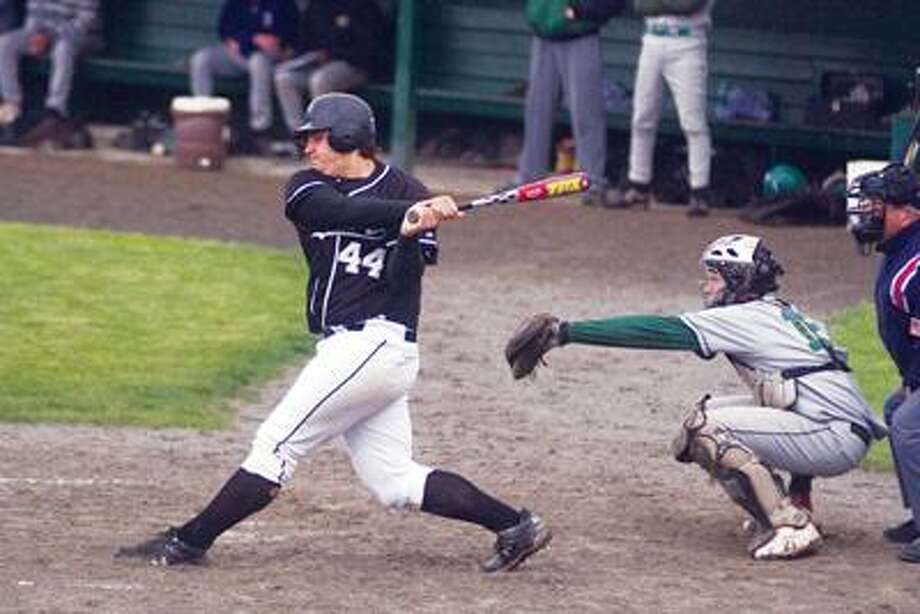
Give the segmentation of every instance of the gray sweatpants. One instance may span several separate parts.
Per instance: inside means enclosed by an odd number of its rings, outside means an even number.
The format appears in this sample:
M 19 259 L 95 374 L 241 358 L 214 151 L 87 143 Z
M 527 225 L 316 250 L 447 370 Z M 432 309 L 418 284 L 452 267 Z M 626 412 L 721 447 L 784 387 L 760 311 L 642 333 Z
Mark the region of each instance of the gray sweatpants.
M 774 469 L 795 474 L 829 477 L 842 474 L 856 467 L 865 455 L 867 448 L 866 444 L 850 430 L 850 423 L 845 421 L 817 422 L 795 412 L 755 405 L 751 396 L 739 395 L 709 398 L 706 403 L 707 420 L 722 426 L 730 432 L 736 440 L 751 450 L 762 463 Z
M 274 62 L 264 53 L 254 52 L 247 58 L 229 52 L 222 43 L 197 50 L 191 58 L 190 74 L 192 94 L 196 96 L 213 96 L 215 77 L 242 77 L 248 75 L 250 83 L 249 94 L 249 124 L 252 130 L 257 131 L 267 130 L 272 125 L 272 101 L 271 97 L 272 77 Z
M 520 181 L 530 181 L 548 172 L 550 164 L 551 138 L 560 99 L 560 90 L 565 96 L 571 114 L 577 161 L 588 174 L 594 188 L 601 189 L 607 184 L 605 173 L 607 146 L 607 134 L 605 110 L 603 105 L 600 39 L 599 35 L 588 35 L 570 40 L 556 41 L 533 37 L 531 44 L 529 78 L 525 110 L 525 128 L 523 150 L 519 160 L 518 173 Z
M 308 52 L 298 57 L 281 63 L 275 68 L 274 77 L 275 89 L 288 129 L 293 132 L 301 123 L 306 101 L 305 94 L 309 94 L 309 99 L 331 92 L 350 91 L 366 83 L 368 78 L 367 72 L 343 60 L 334 60 L 323 63 L 318 62 L 318 53 Z
M 77 59 L 81 53 L 95 50 L 96 45 L 80 39 L 68 37 L 57 37 L 53 40 L 49 54 L 51 65 L 51 71 L 46 94 L 45 106 L 66 116 L 68 112 L 68 103 L 72 88 Z M 27 53 L 27 42 L 30 32 L 24 29 L 15 29 L 0 36 L 0 94 L 5 102 L 22 105 L 23 94 L 19 76 L 19 65 L 21 57 Z

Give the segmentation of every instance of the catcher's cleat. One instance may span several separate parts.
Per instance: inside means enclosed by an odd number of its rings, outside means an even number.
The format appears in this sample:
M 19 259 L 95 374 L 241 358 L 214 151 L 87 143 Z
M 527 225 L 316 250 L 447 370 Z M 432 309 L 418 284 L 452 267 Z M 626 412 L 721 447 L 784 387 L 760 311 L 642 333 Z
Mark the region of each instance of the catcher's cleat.
M 758 537 L 770 530 L 769 527 L 765 527 L 756 519 L 747 515 L 742 522 L 741 527 L 741 534 L 744 536 L 753 538 Z
M 812 553 L 817 549 L 822 540 L 820 533 L 814 524 L 810 522 L 803 527 L 784 526 L 778 527 L 766 533 L 762 536 L 755 537 L 749 548 L 751 556 L 756 560 L 792 559 L 802 557 Z
M 494 553 L 482 566 L 482 570 L 487 573 L 499 571 L 512 571 L 531 555 L 547 546 L 551 540 L 553 534 L 546 526 L 541 517 L 526 510 L 521 511 L 521 521 L 516 525 L 499 532 L 494 548 Z
M 179 539 L 176 528 L 170 527 L 165 531 L 144 542 L 137 545 L 119 548 L 113 557 L 117 560 L 132 559 L 143 560 L 154 566 L 170 566 L 182 564 L 205 565 L 207 561 L 205 555 L 207 550 L 192 546 Z
M 772 530 L 768 525 L 764 525 L 753 517 L 748 516 L 741 522 L 741 534 L 747 537 L 756 538 Z M 794 496 L 789 496 L 793 504 L 800 509 L 811 513 L 813 509 L 799 503 Z M 823 529 L 820 523 L 812 521 L 820 533 Z M 898 543 L 909 543 L 910 540 Z M 920 533 L 915 536 L 920 538 Z
M 899 525 L 887 528 L 882 532 L 887 541 L 898 544 L 908 544 L 920 538 L 920 532 L 912 519 L 909 519 Z

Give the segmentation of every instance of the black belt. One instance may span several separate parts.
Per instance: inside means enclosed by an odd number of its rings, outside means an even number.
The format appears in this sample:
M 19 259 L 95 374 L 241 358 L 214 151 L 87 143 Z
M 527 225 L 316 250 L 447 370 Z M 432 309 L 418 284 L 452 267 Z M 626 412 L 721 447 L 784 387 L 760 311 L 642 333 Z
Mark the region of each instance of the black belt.
M 793 367 L 781 370 L 781 374 L 784 379 L 795 379 L 815 373 L 826 371 L 833 371 L 838 370 L 846 372 L 852 371 L 845 363 L 839 362 L 829 362 L 821 365 L 801 367 Z
M 330 327 L 325 327 L 322 332 L 324 337 L 328 337 L 338 332 L 342 332 L 343 330 L 354 331 L 360 331 L 365 329 L 366 322 L 360 322 L 356 323 L 337 325 Z M 404 326 L 404 337 L 407 342 L 415 343 L 417 340 L 416 330 Z
M 862 425 L 855 423 L 850 423 L 850 428 L 851 432 L 861 439 L 867 447 L 870 446 L 872 440 L 872 436 L 868 429 Z

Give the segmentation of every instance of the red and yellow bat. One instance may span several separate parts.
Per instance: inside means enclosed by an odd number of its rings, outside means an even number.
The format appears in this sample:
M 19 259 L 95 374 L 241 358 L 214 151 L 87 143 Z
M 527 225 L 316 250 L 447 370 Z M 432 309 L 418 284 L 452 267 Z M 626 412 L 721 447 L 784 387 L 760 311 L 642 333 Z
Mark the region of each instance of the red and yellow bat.
M 506 203 L 538 201 L 570 195 L 586 191 L 590 186 L 590 180 L 585 172 L 575 172 L 570 174 L 550 176 L 542 179 L 483 196 L 459 205 L 461 211 L 473 210 L 482 207 Z M 418 221 L 414 211 L 410 211 L 408 221 L 413 224 Z

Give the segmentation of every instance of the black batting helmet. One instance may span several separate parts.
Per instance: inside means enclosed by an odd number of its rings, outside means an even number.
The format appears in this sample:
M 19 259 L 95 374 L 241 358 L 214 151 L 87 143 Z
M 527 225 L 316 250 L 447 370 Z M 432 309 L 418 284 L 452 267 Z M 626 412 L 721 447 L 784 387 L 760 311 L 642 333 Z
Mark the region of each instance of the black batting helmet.
M 368 155 L 374 152 L 376 134 L 374 113 L 367 102 L 355 95 L 346 93 L 330 93 L 314 98 L 305 111 L 302 124 L 295 129 L 294 136 L 303 137 L 312 132 L 324 130 L 329 131 L 329 146 L 340 154 L 358 150 Z

